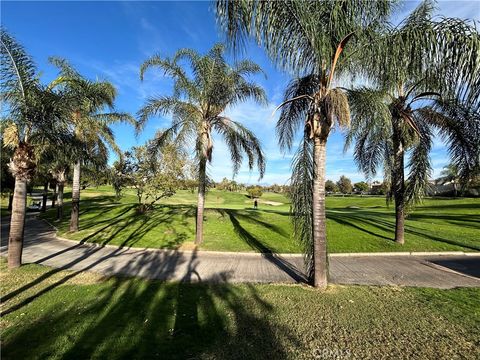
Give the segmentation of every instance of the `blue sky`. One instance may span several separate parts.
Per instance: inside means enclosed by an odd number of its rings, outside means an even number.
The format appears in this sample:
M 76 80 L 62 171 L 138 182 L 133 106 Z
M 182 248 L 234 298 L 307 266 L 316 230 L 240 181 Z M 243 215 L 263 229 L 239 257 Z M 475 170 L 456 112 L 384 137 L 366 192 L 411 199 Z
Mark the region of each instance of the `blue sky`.
M 224 38 L 216 24 L 211 2 L 171 2 L 151 1 L 147 2 L 109 1 L 83 2 L 58 1 L 48 2 L 1 1 L 1 22 L 26 48 L 33 57 L 42 73 L 42 78 L 46 83 L 55 77 L 56 71 L 48 62 L 48 57 L 53 55 L 65 57 L 87 77 L 107 79 L 113 82 L 118 89 L 117 110 L 135 114 L 148 96 L 171 93 L 171 81 L 155 71 L 149 71 L 143 84 L 139 79 L 139 66 L 148 57 L 157 53 L 163 56 L 172 55 L 178 48 L 189 47 L 203 53 Z M 267 75 L 255 78 L 266 90 L 270 104 L 264 107 L 249 102 L 228 110 L 228 114 L 251 128 L 261 140 L 267 157 L 267 171 L 262 183 L 286 183 L 290 176 L 290 162 L 292 154 L 282 154 L 277 147 L 274 130 L 276 117 L 271 117 L 272 111 L 281 100 L 282 93 L 289 80 L 288 75 L 276 69 L 261 49 L 251 42 L 244 55 L 261 65 Z M 329 139 L 327 151 L 327 178 L 336 180 L 343 174 L 355 181 L 364 180 L 363 175 L 357 171 L 351 152 L 343 153 L 343 134 L 335 131 Z M 143 143 L 154 135 L 156 130 L 168 126 L 169 118 L 151 118 L 142 134 L 136 138 L 130 125 L 119 125 L 114 127 L 117 141 L 123 150 Z M 480 20 L 480 1 L 440 1 L 438 14 Z M 214 138 L 213 162 L 209 171 L 214 180 L 232 177 L 232 168 L 225 145 L 220 139 Z M 434 177 L 438 175 L 442 167 L 449 162 L 442 141 L 436 141 L 431 155 L 434 168 Z M 241 182 L 257 183 L 258 172 L 250 172 L 244 165 L 235 179 Z M 415 7 L 418 2 L 412 1 L 403 5 L 394 21 Z

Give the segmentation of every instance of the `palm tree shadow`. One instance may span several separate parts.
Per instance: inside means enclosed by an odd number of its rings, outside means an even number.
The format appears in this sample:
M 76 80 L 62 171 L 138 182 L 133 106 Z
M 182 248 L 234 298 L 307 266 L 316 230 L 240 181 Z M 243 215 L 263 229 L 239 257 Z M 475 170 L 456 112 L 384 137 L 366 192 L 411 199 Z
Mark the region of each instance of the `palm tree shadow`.
M 340 214 L 329 212 L 327 210 L 327 219 L 331 219 L 341 225 L 351 227 L 358 230 L 370 235 L 388 240 L 393 240 L 392 238 L 376 232 L 370 230 L 365 226 L 358 225 L 362 223 L 366 225 L 372 225 L 380 230 L 385 231 L 389 231 L 389 227 L 380 225 L 380 223 L 376 221 L 377 219 L 370 221 L 363 217 L 344 213 Z
M 186 271 L 181 283 L 165 283 L 161 281 L 145 281 L 132 278 L 113 277 L 105 280 L 106 284 L 95 287 L 88 285 L 91 293 L 86 293 L 80 288 L 76 289 L 89 297 L 90 301 L 82 301 L 80 296 L 65 304 L 58 296 L 52 295 L 45 310 L 36 321 L 25 324 L 5 342 L 2 351 L 5 358 L 25 358 L 54 356 L 64 358 L 147 358 L 180 359 L 205 357 L 210 358 L 228 358 L 287 359 L 292 348 L 298 348 L 302 344 L 288 327 L 273 320 L 266 315 L 274 311 L 273 307 L 263 299 L 254 286 L 233 286 L 223 283 L 217 284 L 214 278 L 229 279 L 229 273 L 219 273 L 208 279 L 202 279 L 210 283 L 194 284 L 190 283 L 198 281 L 197 260 L 195 251 L 189 259 L 179 258 L 175 261 L 187 262 Z M 127 272 L 138 265 L 137 261 L 126 263 L 123 270 Z M 57 346 L 66 336 L 70 339 L 66 346 Z M 48 292 L 40 292 L 35 298 L 46 296 Z M 63 283 L 77 274 L 69 273 Z M 153 261 L 152 267 L 158 267 L 160 263 Z M 27 338 L 29 346 L 22 346 Z M 141 261 L 152 261 L 147 257 Z M 47 342 L 45 333 L 49 334 Z
M 373 236 L 391 241 L 394 241 L 394 222 L 386 220 L 383 215 L 373 212 L 364 211 L 364 212 L 352 214 L 353 213 L 341 213 L 327 212 L 327 219 L 330 219 L 342 225 L 351 227 Z M 433 241 L 440 242 L 465 248 L 471 250 L 480 251 L 480 247 L 463 242 L 460 240 L 444 238 L 431 234 L 428 230 L 412 225 L 412 221 L 407 221 L 405 228 L 406 234 L 416 235 Z M 411 218 L 415 219 L 419 218 L 423 220 L 428 216 L 413 214 Z M 382 232 L 393 234 L 389 237 L 369 229 L 374 228 Z M 442 216 L 443 221 L 448 219 L 444 216 Z
M 227 209 L 217 209 L 220 213 L 228 215 L 229 219 L 233 226 L 235 233 L 253 249 L 261 253 L 264 258 L 291 277 L 296 282 L 307 283 L 306 275 L 294 265 L 283 258 L 278 254 L 272 251 L 272 249 L 268 247 L 251 234 L 245 227 L 243 227 L 238 218 L 245 221 L 255 222 L 272 230 L 283 235 L 284 231 L 275 225 L 269 224 L 247 215 L 241 214 L 235 210 Z

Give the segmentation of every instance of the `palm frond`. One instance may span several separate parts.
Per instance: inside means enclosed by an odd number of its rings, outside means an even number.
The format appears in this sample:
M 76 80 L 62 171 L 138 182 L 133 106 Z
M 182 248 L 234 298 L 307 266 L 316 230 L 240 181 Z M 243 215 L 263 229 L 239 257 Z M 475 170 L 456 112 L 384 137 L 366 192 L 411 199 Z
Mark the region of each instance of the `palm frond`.
M 314 94 L 320 87 L 320 76 L 318 75 L 312 74 L 304 77 L 292 80 L 285 91 L 284 96 L 284 100 L 287 101 L 291 99 L 298 98 L 297 100 L 289 102 L 282 106 L 282 111 L 276 126 L 276 133 L 280 148 L 284 151 L 291 149 L 296 132 L 301 126 L 305 125 L 306 118 L 309 112 L 311 101 L 308 97 L 302 97 L 300 96 Z
M 171 113 L 171 114 L 182 119 L 188 119 L 193 120 L 197 119 L 202 115 L 199 109 L 193 104 L 189 102 L 180 100 L 174 97 L 168 97 L 165 96 L 161 97 L 154 97 L 147 99 L 146 103 L 137 113 L 138 122 L 143 127 L 150 117 L 155 116 L 163 116 Z
M 59 57 L 58 57 L 53 56 L 48 59 L 50 63 L 59 69 L 62 75 L 65 79 L 77 79 L 79 80 L 83 78 L 80 74 L 66 59 Z
M 256 163 L 256 164 L 260 174 L 260 179 L 264 176 L 265 168 L 265 157 L 261 148 L 260 142 L 254 134 L 243 125 L 224 116 L 218 118 L 213 122 L 213 126 L 216 131 L 222 135 L 226 143 L 227 143 L 233 165 L 233 172 L 235 176 L 240 168 L 243 160 L 242 153 L 246 153 L 248 160 L 248 166 L 251 171 Z
M 460 19 L 450 18 L 434 18 L 432 14 L 433 4 L 430 0 L 420 4 L 418 8 L 397 27 L 390 27 L 387 31 L 379 32 L 370 41 L 370 46 L 364 46 L 364 51 L 360 53 L 363 58 L 363 74 L 369 78 L 377 81 L 381 87 L 394 91 L 399 84 L 410 82 L 418 83 L 424 91 L 433 91 L 441 93 L 444 97 L 451 98 L 456 97 L 478 108 L 480 91 L 480 35 L 474 25 Z
M 314 268 L 313 263 L 314 248 L 313 245 L 312 198 L 314 170 L 313 147 L 306 132 L 292 162 L 291 193 L 291 213 L 293 221 L 294 231 L 295 238 L 300 240 L 303 247 L 304 253 L 307 277 L 312 278 Z
M 0 86 L 2 103 L 8 107 L 8 111 L 12 120 L 16 121 L 18 127 L 19 135 L 23 140 L 25 133 L 29 132 L 28 128 L 32 126 L 32 121 L 24 115 L 27 109 L 37 104 L 35 97 L 37 90 L 40 86 L 38 80 L 36 67 L 32 59 L 27 53 L 21 44 L 3 28 L 0 28 Z
M 406 179 L 405 194 L 405 203 L 407 207 L 407 210 L 417 203 L 426 195 L 429 188 L 429 180 L 432 172 L 432 168 L 429 154 L 432 146 L 432 139 L 433 135 L 428 123 L 425 121 L 419 112 L 415 117 L 415 122 L 417 125 L 419 132 L 418 138 L 411 151 L 410 158 L 408 165 L 409 171 L 408 178 Z
M 350 129 L 347 134 L 344 149 L 346 151 L 356 139 L 354 151 L 354 158 L 360 170 L 369 178 L 376 175 L 377 170 L 384 161 L 389 146 L 388 142 L 391 137 L 392 132 L 391 127 L 391 114 L 386 99 L 386 94 L 382 91 L 361 87 L 361 88 L 349 90 L 347 92 L 348 99 L 352 113 L 352 123 Z
M 113 112 L 111 113 L 98 113 L 93 115 L 92 117 L 97 120 L 102 122 L 108 125 L 110 125 L 118 123 L 129 123 L 135 127 L 139 126 L 138 125 L 137 121 L 132 115 L 128 113 L 123 113 Z
M 350 126 L 350 108 L 347 96 L 344 91 L 338 88 L 330 90 L 326 96 L 325 100 L 328 104 L 327 107 L 334 117 L 336 122 L 340 128 L 344 129 L 348 129 Z
M 0 38 L 1 46 L 0 50 L 1 62 L 0 68 L 1 80 L 1 90 L 7 100 L 13 100 L 12 97 L 19 98 L 24 102 L 26 102 L 27 88 L 37 86 L 36 67 L 31 57 L 26 52 L 22 45 L 18 43 L 14 37 L 7 33 L 6 29 L 0 28 Z
M 252 37 L 265 48 L 270 57 L 281 67 L 298 73 L 303 72 L 309 73 L 318 71 L 322 69 L 322 62 L 326 59 L 333 59 L 339 41 L 352 32 L 359 33 L 374 23 L 379 24 L 387 20 L 391 10 L 392 1 L 385 1 L 365 2 L 356 0 L 334 1 L 281 1 L 217 0 L 216 5 L 216 15 L 221 27 L 227 35 L 230 43 L 235 50 L 243 48 L 247 38 Z
M 455 100 L 449 100 L 437 99 L 433 105 L 420 109 L 419 111 L 424 120 L 439 131 L 441 137 L 447 145 L 449 154 L 453 165 L 457 167 L 462 184 L 466 184 L 472 177 L 480 173 L 480 133 L 480 113 L 469 106 Z

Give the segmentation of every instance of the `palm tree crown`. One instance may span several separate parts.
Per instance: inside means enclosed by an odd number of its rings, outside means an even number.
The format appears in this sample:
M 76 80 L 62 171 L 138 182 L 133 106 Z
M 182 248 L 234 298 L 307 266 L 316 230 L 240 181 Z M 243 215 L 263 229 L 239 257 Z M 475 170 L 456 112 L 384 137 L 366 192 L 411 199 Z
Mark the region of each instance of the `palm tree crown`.
M 224 49 L 223 45 L 216 45 L 204 57 L 189 49 L 179 50 L 172 59 L 163 59 L 157 55 L 145 61 L 141 67 L 141 79 L 149 67 L 158 67 L 174 80 L 172 96 L 166 96 L 150 98 L 139 112 L 139 122 L 143 124 L 153 115 L 161 115 L 172 114 L 172 126 L 163 132 L 156 140 L 159 146 L 168 138 L 175 137 L 176 143 L 188 146 L 192 140 L 196 143 L 196 158 L 211 161 L 213 148 L 212 131 L 216 132 L 224 138 L 228 146 L 234 167 L 234 173 L 238 172 L 242 162 L 242 151 L 247 155 L 250 170 L 256 162 L 262 178 L 265 168 L 265 160 L 261 148 L 260 143 L 253 133 L 240 123 L 223 115 L 226 109 L 250 98 L 262 104 L 266 103 L 265 91 L 259 86 L 248 80 L 247 76 L 257 74 L 262 72 L 258 65 L 248 60 L 241 61 L 230 67 L 223 57 Z M 183 59 L 190 64 L 193 77 L 189 78 L 180 63 Z
M 71 126 L 71 130 L 76 138 L 81 144 L 84 158 L 90 152 L 96 155 L 101 154 L 106 158 L 108 154 L 108 146 L 117 154 L 121 156 L 121 151 L 115 141 L 114 135 L 111 125 L 116 123 L 125 122 L 130 123 L 136 127 L 138 122 L 128 113 L 110 112 L 104 110 L 108 109 L 113 111 L 116 94 L 116 88 L 108 81 L 92 81 L 85 78 L 80 74 L 64 59 L 56 57 L 51 57 L 49 61 L 60 70 L 60 74 L 50 85 L 51 88 L 61 91 L 65 100 L 69 107 L 70 111 L 68 120 Z

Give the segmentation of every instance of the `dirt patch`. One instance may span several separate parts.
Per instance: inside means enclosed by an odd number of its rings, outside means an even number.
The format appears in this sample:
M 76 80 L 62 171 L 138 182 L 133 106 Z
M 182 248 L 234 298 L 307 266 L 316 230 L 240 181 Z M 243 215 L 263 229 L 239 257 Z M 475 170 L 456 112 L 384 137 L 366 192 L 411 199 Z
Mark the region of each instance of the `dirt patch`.
M 188 251 L 195 250 L 197 247 L 194 242 L 185 242 L 176 249 L 178 250 L 186 250 Z

